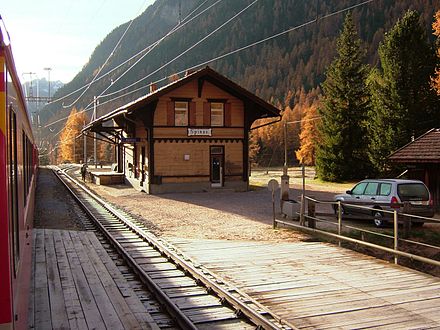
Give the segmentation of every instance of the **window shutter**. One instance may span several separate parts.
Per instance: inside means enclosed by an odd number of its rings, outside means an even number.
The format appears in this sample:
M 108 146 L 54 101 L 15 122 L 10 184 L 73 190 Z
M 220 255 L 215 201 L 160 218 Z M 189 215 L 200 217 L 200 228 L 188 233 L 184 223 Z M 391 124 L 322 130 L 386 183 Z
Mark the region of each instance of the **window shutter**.
M 189 125 L 192 126 L 196 126 L 196 103 L 194 102 L 190 102 L 189 105 Z
M 167 101 L 167 125 L 170 126 L 174 126 L 175 124 L 174 118 L 175 120 L 174 113 L 174 103 L 173 101 L 169 101 L 168 103 Z
M 224 106 L 225 116 L 224 114 L 225 122 L 225 126 L 228 127 L 232 126 L 232 122 L 231 115 L 232 117 L 231 110 L 231 103 L 225 103 Z
M 209 102 L 204 102 L 203 115 L 203 126 L 211 126 L 211 107 Z

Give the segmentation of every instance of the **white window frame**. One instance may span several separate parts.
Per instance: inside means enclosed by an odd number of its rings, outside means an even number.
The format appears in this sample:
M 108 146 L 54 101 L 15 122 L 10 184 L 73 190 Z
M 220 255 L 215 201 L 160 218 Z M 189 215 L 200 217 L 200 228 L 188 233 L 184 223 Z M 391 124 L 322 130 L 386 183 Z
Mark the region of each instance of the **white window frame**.
M 188 126 L 189 102 L 187 101 L 175 101 L 174 104 L 174 118 L 175 126 Z
M 210 107 L 211 113 L 210 111 L 211 121 L 211 126 L 219 127 L 223 127 L 225 122 L 225 106 L 224 102 L 210 102 Z M 215 107 L 219 106 L 220 104 L 221 108 L 215 108 Z M 217 123 L 215 119 L 219 120 L 218 121 Z

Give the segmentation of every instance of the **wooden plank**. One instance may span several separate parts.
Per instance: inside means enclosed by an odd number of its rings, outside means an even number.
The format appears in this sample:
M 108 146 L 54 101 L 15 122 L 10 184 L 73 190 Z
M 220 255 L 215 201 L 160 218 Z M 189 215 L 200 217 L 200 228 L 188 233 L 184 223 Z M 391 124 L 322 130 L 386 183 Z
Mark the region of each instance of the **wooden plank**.
M 56 256 L 53 233 L 53 230 L 45 230 L 45 245 L 47 274 L 48 278 L 48 285 L 52 323 L 53 328 L 58 329 L 67 329 L 69 325 L 61 282 Z
M 137 319 L 140 323 L 143 329 L 148 329 L 157 330 L 160 329 L 150 314 L 146 312 L 145 308 L 141 301 L 138 298 L 136 294 L 127 282 L 101 244 L 93 233 L 87 233 L 87 237 L 97 254 L 121 292 L 131 310 L 134 314 Z
M 32 254 L 31 276 L 30 293 L 29 307 L 28 314 L 28 325 L 30 329 L 34 328 L 35 316 L 35 303 L 34 305 L 35 299 L 35 273 L 36 259 L 35 261 L 36 255 L 36 250 L 35 246 L 36 244 L 36 240 L 37 230 L 34 229 L 32 235 L 32 247 L 33 245 Z
M 77 232 L 71 231 L 69 233 L 72 241 L 73 247 L 78 257 L 81 268 L 86 282 L 80 284 L 86 285 L 88 290 L 90 290 L 94 301 L 103 321 L 102 325 L 110 329 L 123 329 L 124 327 L 121 319 L 120 320 L 111 300 L 103 286 L 100 280 L 100 276 L 104 276 L 104 274 L 100 274 L 98 275 L 89 258 L 90 251 L 85 252 L 85 248 L 81 242 L 80 238 L 81 234 Z
M 392 329 L 435 327 L 440 327 L 440 316 L 435 311 L 440 310 L 440 280 L 437 278 L 337 247 L 320 243 L 299 243 L 279 244 L 260 242 L 176 239 L 177 248 L 194 260 L 218 275 L 228 280 L 231 284 L 266 306 L 279 316 L 303 329 L 348 329 L 370 327 Z
M 76 252 L 72 241 L 69 232 L 62 230 L 61 234 L 69 263 L 71 268 L 72 275 L 75 286 L 82 308 L 88 328 L 97 329 L 105 329 L 105 324 L 93 296 L 92 292 L 82 268 L 79 258 Z
M 97 254 L 93 246 L 86 235 L 78 235 L 83 247 L 87 249 L 91 264 L 92 264 L 97 274 L 99 274 L 99 279 L 121 322 L 126 329 L 142 329 L 142 327 L 131 311 L 120 291 Z
M 70 329 L 88 329 L 85 317 L 75 285 L 67 254 L 63 243 L 63 239 L 61 235 L 61 231 L 54 231 L 53 234 L 56 253 L 57 261 L 64 298 L 66 309 Z
M 46 266 L 45 247 L 44 230 L 37 230 L 36 236 L 35 247 L 35 283 L 34 304 L 35 316 L 34 320 L 35 329 L 51 329 L 52 327 L 50 312 L 50 308 L 49 293 L 47 279 Z

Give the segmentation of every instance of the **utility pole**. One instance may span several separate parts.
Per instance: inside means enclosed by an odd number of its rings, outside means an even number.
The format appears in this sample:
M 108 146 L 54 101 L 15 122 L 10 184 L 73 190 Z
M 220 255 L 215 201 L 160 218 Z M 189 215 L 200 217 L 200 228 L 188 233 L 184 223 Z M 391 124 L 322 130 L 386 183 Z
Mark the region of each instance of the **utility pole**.
M 94 132 L 94 156 L 95 170 L 97 167 L 97 134 L 98 133 Z M 92 121 L 96 120 L 96 112 L 97 102 L 97 98 L 98 97 L 94 96 L 94 108 L 93 112 Z
M 88 165 L 87 164 L 87 144 L 86 137 L 85 133 L 83 133 L 84 139 L 84 148 L 83 146 L 84 152 L 84 164 Z M 84 128 L 85 126 L 85 120 L 84 122 Z
M 283 123 L 284 133 L 284 159 L 283 174 L 281 177 L 281 209 L 282 207 L 283 202 L 289 200 L 289 178 L 288 174 L 287 155 L 287 122 L 286 119 Z
M 48 67 L 44 68 L 48 73 L 48 102 L 52 101 L 51 100 L 51 90 L 50 77 L 50 73 L 52 69 L 53 68 Z

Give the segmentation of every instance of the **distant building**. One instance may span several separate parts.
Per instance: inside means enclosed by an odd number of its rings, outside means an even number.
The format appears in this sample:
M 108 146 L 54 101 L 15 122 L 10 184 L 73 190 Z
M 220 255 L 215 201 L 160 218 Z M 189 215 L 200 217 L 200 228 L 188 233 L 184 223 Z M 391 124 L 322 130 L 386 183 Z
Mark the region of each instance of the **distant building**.
M 408 177 L 411 179 L 417 179 L 423 181 L 428 187 L 433 197 L 434 205 L 437 209 L 440 207 L 440 129 L 431 129 L 431 130 L 422 135 L 393 153 L 389 158 L 390 161 L 394 163 L 404 164 L 407 168 L 408 172 Z
M 91 123 L 85 130 L 97 132 L 104 136 L 114 137 L 113 141 L 117 146 L 118 169 L 135 188 L 154 194 L 169 192 L 203 191 L 222 187 L 240 190 L 248 190 L 249 170 L 248 149 L 249 131 L 253 122 L 259 118 L 280 117 L 279 110 L 210 68 L 205 68 L 189 74 L 182 78 L 171 80 L 171 83 L 159 89 L 155 85 L 151 85 L 150 93 L 107 114 Z

